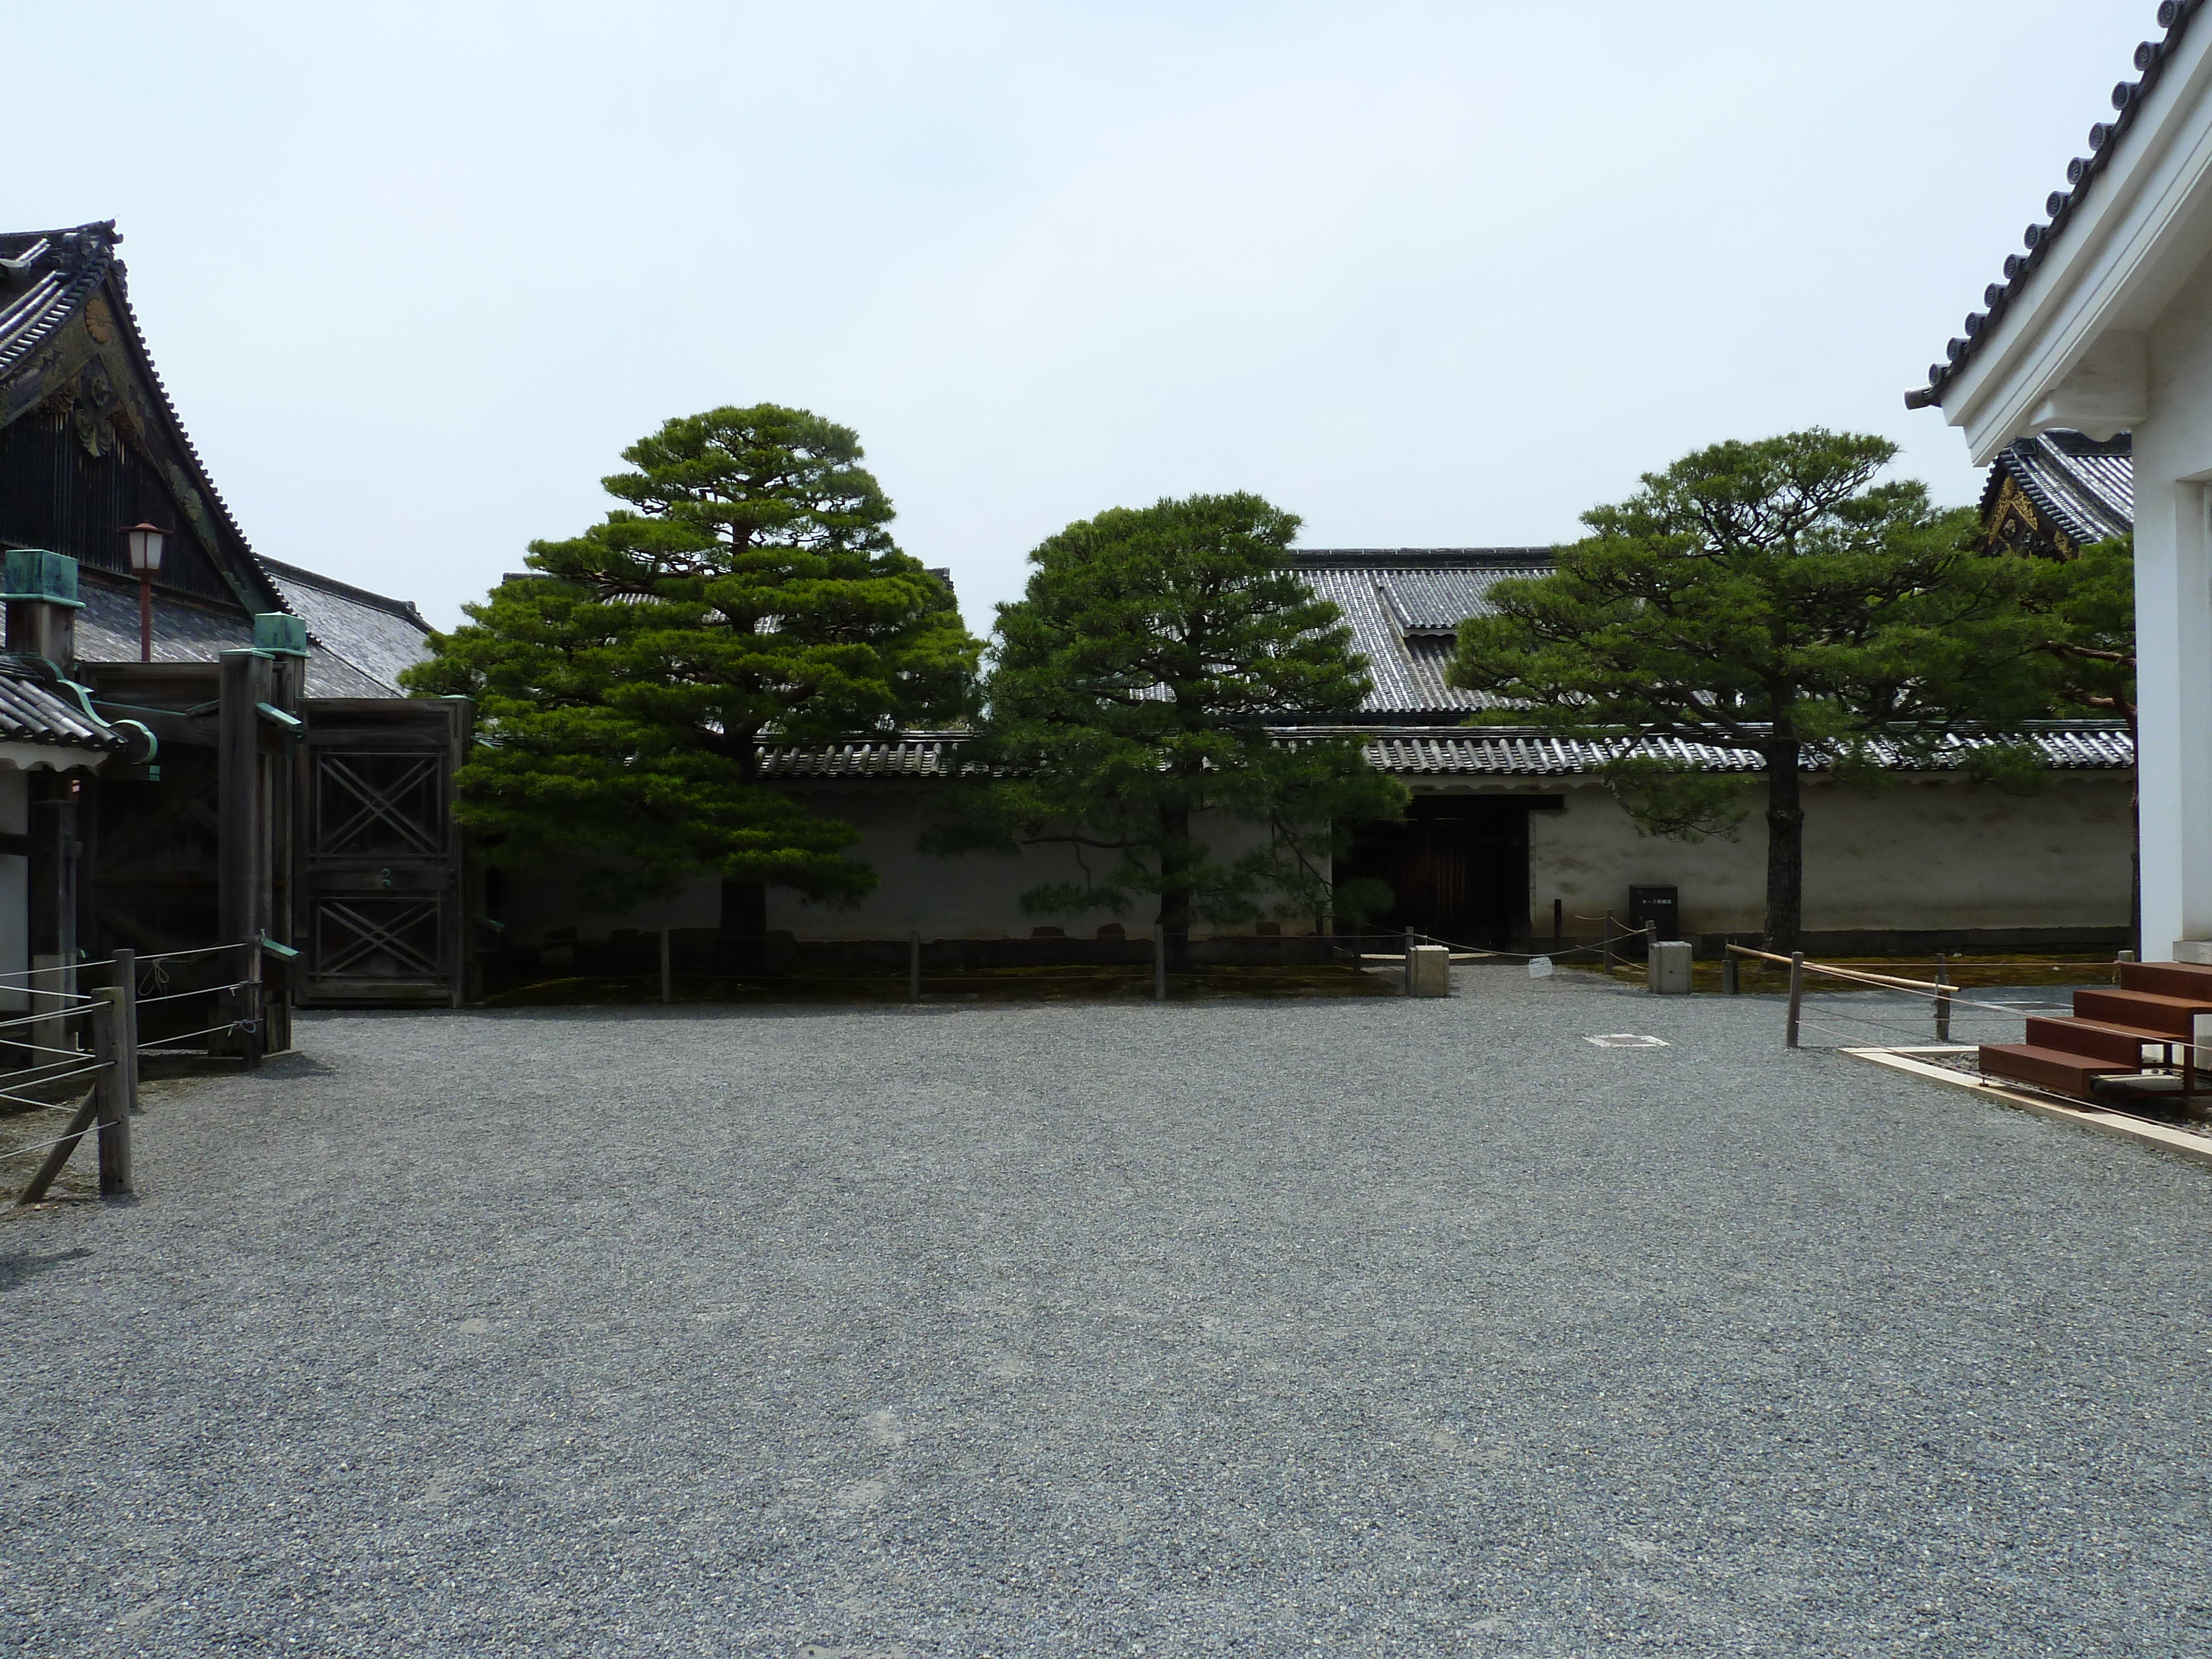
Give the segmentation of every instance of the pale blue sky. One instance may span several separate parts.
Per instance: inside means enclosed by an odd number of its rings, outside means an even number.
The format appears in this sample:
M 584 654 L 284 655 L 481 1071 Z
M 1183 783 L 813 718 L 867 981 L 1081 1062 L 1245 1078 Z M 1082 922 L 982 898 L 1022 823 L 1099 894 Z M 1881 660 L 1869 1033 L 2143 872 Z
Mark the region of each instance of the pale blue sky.
M 953 569 L 972 624 L 1020 589 L 1026 550 L 1069 520 L 1170 493 L 1250 488 L 1304 515 L 1307 545 L 1514 544 L 1571 536 L 1578 513 L 1697 444 L 1815 423 L 1887 433 L 1948 501 L 1978 489 L 1956 433 L 1900 404 L 2040 210 L 2154 19 L 2152 0 L 1855 0 L 1853 4 L 997 3 L 275 5 L 109 3 L 11 10 L 9 229 L 118 218 L 139 319 L 190 431 L 258 549 L 419 603 L 441 623 L 521 558 L 526 542 L 594 521 L 621 447 L 669 415 L 766 399 L 805 405 L 859 428 L 910 552 Z

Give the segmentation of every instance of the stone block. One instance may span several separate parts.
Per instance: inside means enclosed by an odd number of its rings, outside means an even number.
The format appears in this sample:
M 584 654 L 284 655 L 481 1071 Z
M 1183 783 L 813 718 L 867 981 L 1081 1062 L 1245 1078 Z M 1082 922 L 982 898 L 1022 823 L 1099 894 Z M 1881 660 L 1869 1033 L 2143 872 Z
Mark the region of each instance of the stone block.
M 1648 959 L 1648 989 L 1656 994 L 1685 994 L 1692 990 L 1692 945 L 1686 941 L 1668 941 L 1651 944 Z
M 1407 994 L 1422 997 L 1444 997 L 1449 995 L 1449 951 L 1444 945 L 1414 945 L 1412 950 Z

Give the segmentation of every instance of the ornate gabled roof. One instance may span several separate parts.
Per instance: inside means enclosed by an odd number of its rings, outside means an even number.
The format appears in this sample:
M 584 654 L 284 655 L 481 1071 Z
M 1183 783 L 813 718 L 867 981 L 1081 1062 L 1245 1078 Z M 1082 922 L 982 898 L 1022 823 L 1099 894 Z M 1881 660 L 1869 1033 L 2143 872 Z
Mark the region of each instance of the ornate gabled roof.
M 1319 596 L 1337 603 L 1354 635 L 1355 648 L 1367 658 L 1374 687 L 1360 710 L 1361 720 L 1437 719 L 1456 722 L 1474 711 L 1502 706 L 1498 698 L 1446 684 L 1443 672 L 1453 651 L 1459 622 L 1489 611 L 1488 591 L 1499 579 L 1540 577 L 1555 568 L 1551 548 L 1516 547 L 1402 550 L 1293 550 L 1291 560 Z
M 2045 203 L 2045 219 L 2029 224 L 2024 234 L 2025 252 L 2008 256 L 2003 265 L 2003 281 L 1990 284 L 1984 293 L 1984 307 L 1966 318 L 1963 335 L 1948 341 L 1944 360 L 1930 365 L 1927 386 L 1905 393 L 1906 407 L 1918 409 L 1940 404 L 1946 387 L 1960 373 L 1979 342 L 2021 293 L 2103 175 L 2204 0 L 2163 0 L 2155 14 L 2163 38 L 2140 43 L 2132 59 L 2140 78 L 2117 83 L 2111 95 L 2115 118 L 2093 125 L 2087 135 L 2088 155 L 2074 159 L 2067 167 L 2068 189 L 2052 191 Z
M 41 411 L 73 428 L 94 460 L 121 446 L 142 459 L 172 508 L 170 529 L 190 539 L 220 580 L 220 592 L 248 613 L 283 609 L 281 596 L 266 575 L 198 456 L 147 349 L 129 301 L 126 272 L 114 249 L 121 239 L 111 220 L 59 230 L 0 234 L 0 428 Z M 112 532 L 121 526 L 100 524 L 94 544 L 55 546 L 94 570 L 120 558 Z M 63 539 L 50 532 L 39 545 Z
M 11 535 L 77 557 L 85 572 L 78 645 L 87 661 L 137 659 L 136 593 L 113 585 L 129 582 L 114 531 L 149 512 L 173 534 L 155 597 L 155 658 L 194 661 L 252 641 L 251 615 L 285 611 L 306 622 L 313 646 L 307 683 L 311 695 L 353 697 L 399 696 L 398 672 L 424 655 L 428 627 L 412 606 L 256 555 L 209 476 L 151 361 L 132 311 L 113 221 L 59 230 L 0 234 L 0 429 L 40 416 L 83 446 L 73 465 L 109 466 L 121 450 L 137 465 L 133 477 L 66 486 L 98 503 L 44 503 L 51 511 L 34 512 L 46 491 L 15 475 L 19 501 L 9 502 L 6 443 L 0 441 L 0 509 L 13 506 L 17 524 L 0 523 L 0 544 Z
M 2057 532 L 2054 540 L 2067 548 L 2075 548 L 2130 534 L 2133 527 L 2133 470 L 2130 434 L 2124 434 L 2101 443 L 2074 431 L 2055 430 L 2017 439 L 2002 452 L 1992 466 L 1981 507 L 1986 528 L 2001 504 L 2008 483 L 2024 497 L 2045 529 Z

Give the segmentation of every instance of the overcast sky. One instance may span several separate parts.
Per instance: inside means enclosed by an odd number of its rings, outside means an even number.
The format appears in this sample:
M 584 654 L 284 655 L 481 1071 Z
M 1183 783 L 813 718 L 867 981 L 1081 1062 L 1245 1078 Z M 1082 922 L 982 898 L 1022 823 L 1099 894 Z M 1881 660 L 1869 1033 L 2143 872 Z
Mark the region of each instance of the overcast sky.
M 574 534 L 611 504 L 597 486 L 624 446 L 670 416 L 767 399 L 807 407 L 859 429 L 909 552 L 953 570 L 971 625 L 1020 590 L 1026 550 L 1072 520 L 1176 493 L 1250 489 L 1304 516 L 1306 546 L 1523 544 L 1571 537 L 1578 514 L 1696 445 L 1814 424 L 1887 433 L 1947 502 L 1978 489 L 1956 432 L 1901 404 L 2055 187 L 2154 21 L 2153 0 L 1856 0 L 1848 7 L 1759 3 L 1053 3 L 562 4 L 106 4 L 9 9 L 9 229 L 118 219 L 137 313 L 186 426 L 256 549 L 417 603 L 441 624 L 520 561 L 532 538 Z

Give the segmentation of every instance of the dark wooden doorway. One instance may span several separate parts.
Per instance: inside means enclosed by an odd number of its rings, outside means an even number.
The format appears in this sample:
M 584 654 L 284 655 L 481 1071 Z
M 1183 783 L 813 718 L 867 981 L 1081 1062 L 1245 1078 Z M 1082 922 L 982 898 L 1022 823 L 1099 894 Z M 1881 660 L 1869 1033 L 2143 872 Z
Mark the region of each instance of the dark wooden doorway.
M 464 996 L 467 915 L 461 844 L 451 816 L 452 774 L 466 744 L 471 706 L 462 700 L 311 701 L 305 754 L 306 840 L 300 933 L 307 957 L 301 1001 L 310 1004 L 458 1004 Z
M 1403 823 L 1369 824 L 1356 832 L 1352 851 L 1337 867 L 1338 880 L 1370 877 L 1383 883 L 1393 895 L 1390 907 L 1363 925 L 1397 931 L 1410 927 L 1443 941 L 1504 950 L 1523 940 L 1529 925 L 1528 813 L 1561 805 L 1557 797 L 1416 796 Z

